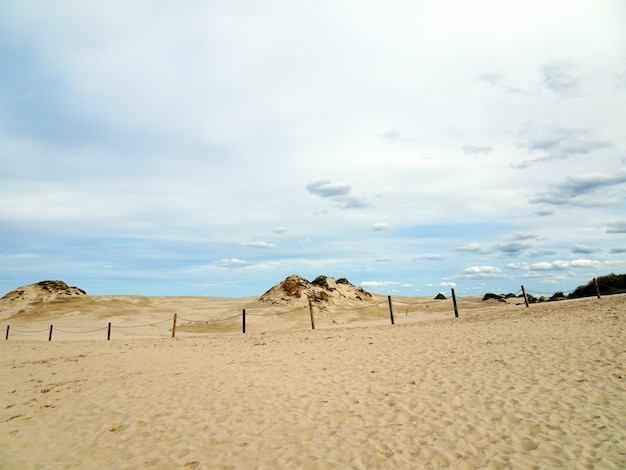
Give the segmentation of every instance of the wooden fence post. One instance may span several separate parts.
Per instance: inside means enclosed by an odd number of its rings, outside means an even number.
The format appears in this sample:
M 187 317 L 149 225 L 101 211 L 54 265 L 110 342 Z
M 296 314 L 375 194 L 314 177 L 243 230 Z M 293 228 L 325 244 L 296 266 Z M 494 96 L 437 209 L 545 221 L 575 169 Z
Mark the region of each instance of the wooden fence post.
M 528 298 L 524 287 L 522 284 L 521 288 L 523 295 L 526 307 L 529 307 L 529 303 Z
M 455 291 L 452 287 L 451 291 L 453 302 L 454 311 L 455 315 L 455 318 L 458 318 L 458 310 L 456 298 L 455 293 Z
M 246 313 L 245 309 L 243 309 L 242 314 L 242 331 L 245 335 L 246 331 Z
M 175 313 L 173 319 L 172 336 L 173 339 L 175 336 L 176 327 L 177 317 L 177 313 Z
M 6 332 L 5 340 L 8 340 L 9 336 L 10 325 L 7 325 Z
M 388 296 L 388 300 L 390 316 L 391 324 L 393 325 L 395 324 L 394 319 L 393 313 L 391 296 Z
M 593 278 L 593 282 L 595 287 L 597 298 L 599 299 L 601 298 L 599 286 L 596 278 Z
M 53 327 L 53 325 L 50 325 L 49 336 L 48 341 L 51 341 L 52 337 Z
M 310 312 L 311 325 L 313 330 L 315 329 L 315 325 L 314 318 L 312 302 L 310 297 L 308 297 L 309 308 Z
M 107 340 L 110 340 L 111 332 L 111 322 L 109 322 L 108 325 Z

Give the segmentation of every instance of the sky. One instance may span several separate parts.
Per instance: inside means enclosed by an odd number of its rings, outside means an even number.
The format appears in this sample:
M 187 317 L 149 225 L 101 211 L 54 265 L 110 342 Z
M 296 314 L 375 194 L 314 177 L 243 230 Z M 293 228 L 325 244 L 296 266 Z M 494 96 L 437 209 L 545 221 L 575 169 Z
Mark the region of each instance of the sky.
M 390 295 L 427 296 L 455 291 L 458 296 L 497 292 L 566 293 L 600 275 L 626 272 L 626 3 L 621 0 L 429 1 L 186 1 L 132 0 L 99 2 L 22 0 L 0 4 L 0 294 L 45 279 L 62 280 L 95 295 L 138 295 L 243 297 L 259 295 L 294 273 L 311 280 L 320 275 L 343 278 L 371 292 Z

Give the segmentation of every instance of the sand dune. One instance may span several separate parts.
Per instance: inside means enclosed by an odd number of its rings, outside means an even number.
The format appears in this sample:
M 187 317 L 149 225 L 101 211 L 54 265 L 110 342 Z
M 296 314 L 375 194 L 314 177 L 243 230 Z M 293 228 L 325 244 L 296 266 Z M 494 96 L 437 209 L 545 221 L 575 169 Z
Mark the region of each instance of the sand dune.
M 167 322 L 147 333 L 140 329 L 115 330 L 112 341 L 71 336 L 33 339 L 16 335 L 0 342 L 2 411 L 0 421 L 0 467 L 5 468 L 481 468 L 626 468 L 626 296 L 616 296 L 523 306 L 461 302 L 460 318 L 454 318 L 449 300 L 431 304 L 429 299 L 396 299 L 396 324 L 391 326 L 383 296 L 377 311 L 361 318 L 353 312 L 320 311 L 315 331 L 310 329 L 308 310 L 249 319 L 252 330 L 242 335 L 238 318 L 230 331 L 197 331 L 191 327 L 172 340 Z M 194 320 L 220 316 L 248 304 L 251 312 L 276 309 L 270 305 L 256 305 L 254 299 L 84 297 L 48 306 L 43 319 L 31 318 L 31 327 L 55 322 L 84 327 L 115 321 L 124 324 L 155 321 L 174 312 Z M 26 328 L 24 315 L 3 319 L 0 325 L 19 323 Z

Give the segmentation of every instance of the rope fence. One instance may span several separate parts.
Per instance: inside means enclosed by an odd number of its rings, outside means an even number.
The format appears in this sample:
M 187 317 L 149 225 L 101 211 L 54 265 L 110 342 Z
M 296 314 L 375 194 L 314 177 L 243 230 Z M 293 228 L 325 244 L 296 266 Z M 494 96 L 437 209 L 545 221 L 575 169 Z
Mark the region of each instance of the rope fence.
M 146 324 L 138 325 L 129 325 L 115 326 L 115 328 L 125 329 L 134 328 L 138 328 L 152 326 L 168 322 L 170 320 L 168 319 L 169 320 L 164 320 L 156 322 Z
M 254 314 L 248 313 L 248 316 L 264 317 L 279 316 L 288 314 L 296 312 L 300 310 L 303 310 L 307 308 L 307 306 L 303 306 L 284 312 L 278 312 L 266 314 Z
M 235 320 L 241 318 L 242 332 L 246 334 L 246 317 L 253 317 L 261 318 L 276 317 L 290 314 L 309 309 L 311 328 L 315 330 L 315 319 L 313 303 L 309 296 L 308 305 L 297 307 L 287 311 L 266 313 L 248 313 L 244 307 L 240 313 L 233 310 L 224 313 L 237 312 L 224 318 L 197 320 L 178 317 L 176 313 L 170 318 L 150 323 L 134 325 L 114 325 L 110 322 L 104 327 L 86 330 L 78 330 L 67 327 L 56 328 L 52 325 L 47 328 L 30 330 L 20 328 L 16 329 L 7 324 L 6 329 L 5 340 L 9 339 L 11 333 L 16 333 L 22 335 L 38 334 L 48 332 L 48 341 L 52 341 L 54 331 L 66 334 L 76 335 L 81 334 L 91 334 L 107 330 L 107 340 L 111 339 L 112 329 L 154 328 L 165 323 L 172 322 L 171 337 L 175 337 L 177 327 L 186 328 L 195 325 L 208 325 Z M 378 303 L 356 308 L 331 308 L 327 306 L 317 307 L 318 311 L 326 316 L 334 312 L 350 312 L 374 309 L 380 310 L 383 305 L 387 304 L 391 326 L 395 324 L 394 311 L 394 303 L 396 307 L 405 307 L 405 316 L 409 315 L 409 308 L 415 308 L 411 313 L 424 313 L 423 308 L 429 308 L 434 304 L 440 304 L 449 300 L 440 293 L 437 299 L 429 301 L 409 301 L 403 298 L 393 302 L 391 296 L 387 296 L 387 299 Z M 484 305 L 485 297 L 480 301 L 473 298 L 457 298 L 454 289 L 450 289 L 455 318 L 459 318 L 459 305 L 478 304 Z M 538 291 L 526 290 L 522 284 L 520 291 L 498 298 L 522 297 L 527 308 L 533 302 L 529 301 L 528 294 L 547 294 Z M 601 298 L 600 293 L 600 287 L 594 277 L 594 282 L 597 298 Z M 603 285 L 606 291 L 620 290 Z M 333 319 L 333 323 L 337 322 Z

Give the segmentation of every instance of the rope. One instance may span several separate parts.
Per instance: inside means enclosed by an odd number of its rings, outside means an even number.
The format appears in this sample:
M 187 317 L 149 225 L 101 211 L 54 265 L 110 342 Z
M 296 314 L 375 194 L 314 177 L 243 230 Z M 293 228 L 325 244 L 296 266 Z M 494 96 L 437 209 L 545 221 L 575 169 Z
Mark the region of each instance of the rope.
M 173 319 L 168 319 L 166 320 L 165 320 L 153 323 L 140 325 L 119 326 L 116 326 L 112 325 L 112 328 L 136 328 L 149 326 L 153 326 L 159 324 L 161 324 L 167 322 L 171 322 L 172 320 Z
M 460 297 L 456 297 L 458 303 L 459 302 L 472 303 L 476 304 L 480 304 L 484 301 L 480 300 L 473 300 L 468 298 Z
M 557 292 L 546 292 L 529 290 L 527 289 L 526 291 L 527 293 L 545 295 L 553 295 Z M 567 292 L 572 292 L 572 290 L 559 290 L 561 291 L 557 291 L 565 294 Z
M 9 330 L 12 332 L 23 333 L 37 333 L 49 331 L 49 327 L 41 330 L 19 330 L 13 329 Z
M 601 287 L 605 289 L 605 293 L 609 294 L 614 293 L 622 293 L 626 292 L 626 289 L 621 289 L 609 286 L 602 285 Z
M 350 309 L 340 308 L 328 308 L 327 311 L 356 311 L 363 310 L 380 306 L 381 305 L 389 303 L 387 301 L 383 301 L 379 303 L 374 305 L 370 305 L 362 307 Z
M 188 323 L 199 323 L 206 324 L 213 323 L 230 320 L 241 316 L 239 313 L 232 316 L 220 319 L 214 320 L 193 320 L 185 319 L 181 317 L 177 317 L 177 319 Z
M 283 315 L 291 313 L 308 308 L 308 306 L 304 305 L 306 306 L 299 307 L 289 311 L 285 312 L 274 313 L 266 314 L 260 314 L 246 313 L 246 317 L 247 316 L 266 317 Z
M 606 292 L 613 293 L 621 293 L 626 292 L 626 289 L 622 288 L 618 288 L 616 287 L 610 286 L 603 284 L 598 284 L 598 286 L 604 289 L 605 289 Z
M 450 300 L 447 298 L 445 299 L 437 299 L 428 301 L 420 302 L 409 302 L 403 301 L 393 300 L 393 305 L 413 305 L 415 306 L 428 305 L 441 302 L 445 300 Z
M 93 330 L 85 331 L 68 331 L 60 329 L 55 327 L 54 330 L 56 332 L 61 332 L 65 333 L 76 334 L 91 333 L 101 331 L 108 329 L 108 327 L 105 327 Z

